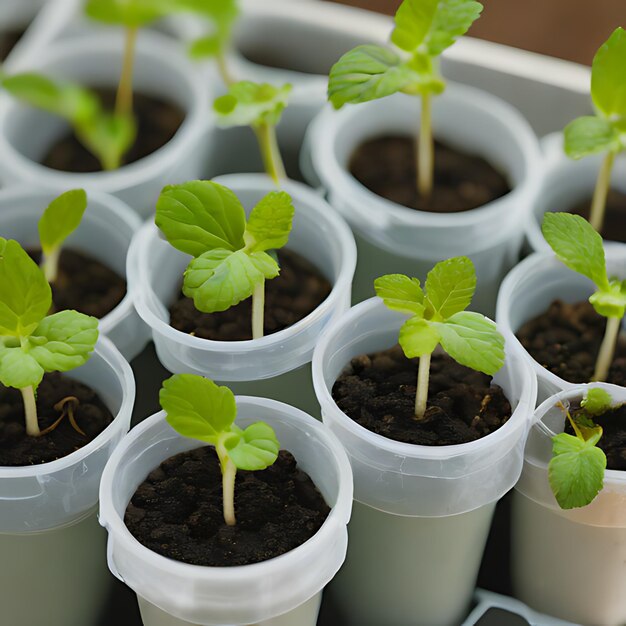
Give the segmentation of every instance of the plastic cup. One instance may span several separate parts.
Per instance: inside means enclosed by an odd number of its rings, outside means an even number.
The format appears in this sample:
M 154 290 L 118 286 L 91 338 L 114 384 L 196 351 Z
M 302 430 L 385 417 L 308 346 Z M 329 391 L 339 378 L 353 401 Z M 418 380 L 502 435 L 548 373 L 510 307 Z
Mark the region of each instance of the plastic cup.
M 153 415 L 131 431 L 109 463 L 104 473 L 101 488 L 100 520 L 109 533 L 108 560 L 111 571 L 137 593 L 145 626 L 221 625 L 296 626 L 312 626 L 316 624 L 321 591 L 338 570 L 345 557 L 348 523 L 352 501 L 352 477 L 346 453 L 334 436 L 317 421 L 293 407 L 272 400 L 238 396 L 238 424 L 243 427 L 261 419 L 273 427 L 282 447 L 293 453 L 299 465 L 313 480 L 332 510 L 319 531 L 308 541 L 282 556 L 251 565 L 230 567 L 205 567 L 187 564 L 166 558 L 151 551 L 135 540 L 122 521 L 130 498 L 150 471 L 170 456 L 202 446 L 198 441 L 181 437 L 167 423 L 163 412 Z
M 126 256 L 134 233 L 139 229 L 141 222 L 135 213 L 117 198 L 103 193 L 89 193 L 88 206 L 80 226 L 67 240 L 67 247 L 83 251 L 113 269 L 122 277 L 126 277 Z M 23 246 L 39 247 L 39 238 L 37 224 L 45 208 L 58 194 L 25 186 L 8 187 L 0 191 L 0 235 L 5 238 L 17 239 Z M 110 338 L 126 359 L 130 360 L 139 354 L 149 340 L 149 332 L 134 309 L 131 296 L 127 293 L 123 300 L 111 311 L 100 320 L 99 331 Z
M 388 348 L 397 343 L 398 331 L 406 316 L 390 310 L 376 297 L 354 307 L 325 333 L 316 347 L 313 360 L 313 379 L 324 422 L 338 437 L 348 452 L 355 480 L 355 504 L 350 525 L 350 545 L 346 563 L 334 582 L 336 601 L 341 605 L 351 624 L 370 626 L 443 625 L 461 622 L 469 607 L 495 504 L 516 482 L 521 472 L 524 442 L 536 395 L 536 384 L 529 365 L 507 346 L 506 363 L 493 379 L 503 389 L 513 408 L 513 415 L 501 428 L 486 437 L 466 444 L 450 446 L 423 446 L 397 442 L 369 431 L 346 416 L 332 400 L 332 387 L 344 368 L 354 356 Z
M 604 488 L 592 503 L 582 508 L 563 510 L 557 504 L 548 483 L 548 464 L 552 455 L 552 436 L 564 430 L 564 414 L 555 404 L 581 399 L 589 387 L 600 387 L 608 391 L 616 403 L 626 403 L 626 389 L 611 384 L 575 385 L 550 397 L 536 409 L 525 452 L 523 472 L 516 489 L 513 506 L 512 533 L 513 584 L 517 596 L 533 608 L 577 624 L 620 626 L 626 622 L 626 596 L 623 589 L 626 576 L 626 472 L 611 470 L 605 471 Z
M 86 626 L 106 603 L 110 578 L 104 566 L 105 545 L 104 534 L 96 522 L 95 515 L 101 474 L 110 455 L 129 428 L 135 390 L 133 377 L 129 366 L 109 340 L 101 337 L 89 362 L 67 374 L 94 388 L 114 415 L 114 420 L 102 433 L 86 446 L 58 460 L 38 465 L 18 467 L 0 467 L 0 554 L 4 555 L 0 575 L 0 599 L 4 624 L 14 626 Z
M 25 182 L 61 191 L 82 186 L 88 191 L 106 192 L 117 196 L 140 214 L 146 215 L 152 212 L 159 193 L 164 184 L 201 176 L 208 151 L 207 138 L 211 123 L 209 89 L 202 76 L 175 43 L 165 36 L 143 31 L 138 36 L 134 74 L 134 85 L 137 90 L 171 99 L 186 112 L 186 117 L 176 134 L 166 145 L 147 157 L 114 171 L 87 173 L 67 173 L 47 168 L 38 162 L 52 143 L 67 130 L 67 124 L 59 118 L 27 106 L 4 95 L 0 107 L 0 178 L 6 183 Z M 117 84 L 123 53 L 123 33 L 117 32 L 98 32 L 85 36 L 66 39 L 46 48 L 45 53 L 30 56 L 27 69 L 41 72 L 48 76 L 96 86 Z
M 12 30 L 24 30 L 25 32 L 9 53 L 3 62 L 3 70 L 6 71 L 12 70 L 21 57 L 26 54 L 30 46 L 31 35 L 30 31 L 38 14 L 46 4 L 45 0 L 4 0 L 0 6 L 0 20 L 1 30 L 5 32 Z
M 535 361 L 523 347 L 515 335 L 524 323 L 545 312 L 556 298 L 569 303 L 579 302 L 588 298 L 595 290 L 592 282 L 585 277 L 567 268 L 551 253 L 535 253 L 524 260 L 507 275 L 501 287 L 498 297 L 496 320 L 503 333 L 514 348 L 531 364 L 538 381 L 538 402 L 542 402 L 554 394 L 573 385 L 554 374 Z M 626 277 L 626 246 L 609 242 L 605 247 L 607 269 L 610 276 Z
M 474 307 L 489 313 L 493 310 L 497 289 L 502 278 L 517 260 L 523 239 L 524 225 L 530 210 L 530 200 L 540 158 L 537 139 L 529 125 L 517 110 L 498 98 L 480 90 L 451 83 L 437 99 L 433 107 L 433 134 L 453 147 L 482 156 L 501 169 L 508 179 L 512 189 L 510 193 L 488 204 L 470 211 L 442 214 L 414 210 L 389 201 L 373 193 L 355 179 L 348 169 L 349 159 L 356 148 L 365 140 L 386 134 L 410 134 L 419 120 L 420 99 L 399 94 L 371 102 L 346 107 L 337 113 L 327 106 L 309 127 L 301 160 L 301 167 L 310 183 L 320 182 L 327 192 L 330 204 L 346 218 L 356 234 L 359 254 L 354 290 L 356 301 L 373 295 L 373 280 L 380 275 L 399 271 L 421 277 L 438 261 L 460 255 L 469 255 L 476 267 L 479 285 Z

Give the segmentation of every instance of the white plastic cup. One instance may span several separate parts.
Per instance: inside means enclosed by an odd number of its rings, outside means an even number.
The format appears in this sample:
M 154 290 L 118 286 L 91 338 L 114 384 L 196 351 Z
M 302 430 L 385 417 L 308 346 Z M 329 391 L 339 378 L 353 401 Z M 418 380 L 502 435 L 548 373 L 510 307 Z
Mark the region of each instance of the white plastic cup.
M 548 464 L 552 456 L 552 436 L 564 431 L 564 415 L 556 403 L 582 399 L 588 388 L 600 387 L 606 390 L 617 404 L 626 402 L 626 389 L 613 385 L 594 383 L 590 385 L 575 385 L 549 398 L 537 408 L 526 446 L 522 476 L 516 487 L 512 518 L 512 569 L 514 589 L 517 596 L 532 608 L 578 624 L 597 626 L 620 626 L 626 623 L 626 595 L 623 590 L 626 577 L 626 472 L 606 469 L 603 489 L 592 503 L 582 508 L 563 510 L 558 506 L 548 483 Z
M 302 545 L 279 557 L 251 565 L 228 567 L 206 567 L 187 564 L 163 557 L 143 546 L 130 534 L 123 521 L 128 502 L 148 473 L 169 457 L 198 447 L 201 443 L 195 440 L 181 437 L 167 423 L 163 412 L 155 414 L 133 429 L 117 450 L 104 472 L 101 488 L 100 521 L 109 533 L 108 560 L 111 571 L 137 593 L 145 626 L 221 625 L 290 626 L 312 626 L 316 624 L 321 592 L 337 571 L 345 558 L 348 522 L 352 503 L 352 476 L 349 463 L 343 448 L 333 435 L 317 421 L 299 410 L 282 403 L 266 399 L 237 396 L 238 425 L 244 427 L 261 419 L 273 427 L 282 447 L 294 455 L 300 468 L 309 474 L 331 508 L 330 514 L 318 532 Z
M 88 205 L 81 223 L 65 244 L 69 248 L 85 252 L 114 270 L 122 277 L 126 278 L 126 257 L 133 235 L 141 225 L 141 221 L 131 209 L 115 197 L 97 192 L 88 195 Z M 25 247 L 39 247 L 38 222 L 46 207 L 59 194 L 22 185 L 0 190 L 0 236 L 17 240 Z M 128 292 L 121 302 L 98 322 L 100 332 L 109 337 L 127 360 L 131 360 L 141 352 L 149 340 L 149 331 L 134 309 L 131 296 Z
M 168 143 L 149 156 L 111 172 L 73 173 L 58 171 L 41 165 L 38 161 L 53 142 L 67 130 L 67 123 L 55 116 L 27 106 L 3 94 L 0 105 L 0 177 L 7 184 L 22 182 L 44 186 L 59 191 L 80 187 L 90 191 L 106 192 L 117 196 L 142 215 L 151 214 L 162 186 L 201 176 L 208 152 L 207 139 L 211 125 L 209 89 L 206 81 L 176 44 L 166 37 L 157 33 L 141 32 L 138 37 L 134 70 L 134 86 L 137 90 L 161 96 L 174 102 L 186 112 L 186 117 L 176 134 Z M 30 57 L 27 70 L 41 72 L 50 77 L 74 81 L 89 86 L 115 86 L 119 78 L 123 49 L 123 32 L 100 32 L 57 42 L 39 54 Z
M 511 105 L 483 91 L 451 83 L 433 105 L 433 127 L 435 137 L 454 147 L 483 157 L 500 169 L 509 180 L 512 189 L 508 194 L 481 207 L 468 211 L 444 214 L 413 210 L 376 195 L 356 180 L 348 169 L 350 157 L 356 148 L 368 139 L 389 133 L 411 135 L 419 123 L 420 98 L 398 94 L 375 101 L 347 107 L 336 113 L 328 105 L 309 126 L 301 159 L 301 169 L 311 184 L 320 182 L 327 192 L 330 204 L 344 216 L 356 233 L 359 255 L 354 290 L 356 301 L 373 295 L 373 280 L 382 274 L 400 272 L 422 277 L 438 261 L 460 255 L 468 255 L 475 264 L 478 280 L 475 308 L 491 314 L 495 303 L 495 294 L 502 278 L 518 259 L 541 154 L 536 137 L 528 123 Z
M 542 402 L 554 394 L 571 386 L 572 382 L 561 379 L 532 358 L 517 339 L 516 334 L 525 323 L 547 311 L 551 303 L 558 298 L 570 304 L 588 299 L 595 289 L 592 281 L 568 268 L 556 258 L 552 252 L 532 254 L 513 269 L 505 278 L 498 295 L 496 320 L 500 329 L 514 348 L 531 364 L 538 381 L 538 403 Z M 606 243 L 605 248 L 608 275 L 626 278 L 626 246 L 615 243 Z
M 134 381 L 130 367 L 110 341 L 102 337 L 88 362 L 67 375 L 94 388 L 114 416 L 114 421 L 91 442 L 82 448 L 58 460 L 38 465 L 18 467 L 0 467 L 0 553 L 2 557 L 0 596 L 3 623 L 13 626 L 83 626 L 90 624 L 107 599 L 109 576 L 104 565 L 105 548 L 104 534 L 95 521 L 95 511 L 101 474 L 110 455 L 129 428 L 135 392 Z
M 365 626 L 447 625 L 461 622 L 469 606 L 496 502 L 515 484 L 521 472 L 524 442 L 536 397 L 536 384 L 529 365 L 507 346 L 506 363 L 493 380 L 503 388 L 513 410 L 511 418 L 494 433 L 470 443 L 450 446 L 423 446 L 397 442 L 367 430 L 344 414 L 332 399 L 332 386 L 354 356 L 388 348 L 397 343 L 398 331 L 406 316 L 390 310 L 376 297 L 354 307 L 322 335 L 313 356 L 313 379 L 324 422 L 338 437 L 348 452 L 355 479 L 355 504 L 350 525 L 350 545 L 346 563 L 334 582 L 336 602 L 342 606 L 350 624 Z
M 538 252 L 550 252 L 551 248 L 544 238 L 541 229 L 544 214 L 549 211 L 567 211 L 579 204 L 592 198 L 604 154 L 593 155 L 576 161 L 567 157 L 563 148 L 563 136 L 561 132 L 550 134 L 542 139 L 541 145 L 544 156 L 539 183 L 534 190 L 531 216 L 527 223 L 526 230 L 528 240 L 533 251 Z M 611 186 L 626 193 L 626 160 L 618 157 L 614 164 L 611 179 Z

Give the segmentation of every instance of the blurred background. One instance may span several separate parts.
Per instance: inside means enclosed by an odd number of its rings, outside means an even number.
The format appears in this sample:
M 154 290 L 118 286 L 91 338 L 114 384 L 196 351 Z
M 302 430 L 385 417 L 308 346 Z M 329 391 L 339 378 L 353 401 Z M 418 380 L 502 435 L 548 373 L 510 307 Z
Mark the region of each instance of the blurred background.
M 626 26 L 626 0 L 600 0 L 590 3 L 579 0 L 481 0 L 485 8 L 482 16 L 469 31 L 468 35 L 589 65 L 595 52 L 617 26 Z M 389 14 L 394 14 L 401 0 L 332 0 L 341 3 Z

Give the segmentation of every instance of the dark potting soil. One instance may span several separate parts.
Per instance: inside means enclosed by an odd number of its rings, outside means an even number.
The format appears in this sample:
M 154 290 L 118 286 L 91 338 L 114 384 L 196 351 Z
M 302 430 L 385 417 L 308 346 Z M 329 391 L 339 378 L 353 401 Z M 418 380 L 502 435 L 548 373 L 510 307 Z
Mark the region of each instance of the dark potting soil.
M 133 93 L 133 109 L 138 125 L 136 141 L 124 157 L 124 164 L 132 163 L 153 153 L 172 139 L 184 120 L 185 113 L 175 104 L 152 95 Z M 97 158 L 81 144 L 70 128 L 67 133 L 54 143 L 42 160 L 42 164 L 53 169 L 70 172 L 82 173 L 102 171 L 101 165 Z M 95 89 L 107 109 L 114 110 L 116 93 L 114 89 Z
M 13 48 L 17 43 L 25 32 L 24 29 L 17 29 L 15 30 L 9 30 L 0 32 L 0 61 L 4 61 Z
M 332 395 L 339 408 L 352 419 L 370 431 L 397 441 L 421 445 L 451 445 L 469 442 L 485 436 L 501 427 L 511 417 L 511 406 L 500 387 L 492 383 L 491 377 L 463 366 L 444 354 L 434 354 L 431 361 L 428 402 L 424 420 L 416 421 L 414 414 L 418 360 L 407 358 L 397 344 L 392 348 L 372 354 L 354 357 L 333 386 Z
M 626 194 L 611 188 L 607 197 L 603 228 L 601 233 L 604 238 L 608 240 L 626 243 Z M 568 209 L 569 212 L 580 215 L 586 219 L 589 219 L 592 200 L 591 196 L 588 200 Z
M 50 462 L 63 457 L 85 446 L 101 433 L 113 420 L 113 416 L 93 389 L 57 372 L 45 375 L 38 388 L 36 400 L 40 430 L 44 430 L 61 416 L 62 410 L 53 407 L 66 397 L 73 397 L 79 400 L 73 411 L 75 422 L 84 434 L 77 432 L 66 415 L 56 428 L 49 433 L 36 438 L 26 435 L 23 401 L 19 390 L 0 386 L 0 466 L 25 466 Z
M 295 324 L 316 309 L 327 297 L 332 289 L 328 280 L 324 278 L 317 268 L 306 259 L 292 250 L 282 249 L 277 252 L 280 269 L 279 276 L 265 282 L 265 300 L 264 331 L 266 335 L 277 332 Z M 252 339 L 251 322 L 252 306 L 251 297 L 223 312 L 207 314 L 197 310 L 192 299 L 181 294 L 179 298 L 170 308 L 170 325 L 176 329 L 204 339 L 227 341 L 238 341 Z
M 626 471 L 626 405 L 622 405 L 599 416 L 593 418 L 594 423 L 602 427 L 603 431 L 602 436 L 597 446 L 603 450 L 607 458 L 607 469 L 622 471 Z M 565 432 L 573 435 L 574 433 L 568 419 L 565 419 Z M 580 411 L 580 405 L 571 406 L 571 413 L 573 417 L 578 409 Z
M 404 206 L 422 211 L 445 213 L 467 211 L 481 206 L 505 195 L 510 191 L 510 186 L 505 177 L 484 159 L 449 147 L 439 142 L 435 142 L 434 187 L 431 196 L 427 199 L 420 196 L 417 190 L 416 169 L 415 138 L 404 136 L 385 136 L 369 140 L 360 145 L 352 155 L 349 165 L 350 172 L 362 184 L 377 195 Z
M 139 486 L 127 508 L 125 522 L 130 532 L 146 547 L 164 556 L 191 564 L 207 566 L 238 566 L 264 561 L 281 555 L 304 543 L 318 531 L 329 513 L 330 509 L 308 475 L 298 469 L 294 456 L 282 449 L 275 464 L 262 471 L 238 471 L 236 476 L 235 497 L 236 526 L 227 526 L 223 520 L 222 499 L 222 481 L 218 458 L 213 446 L 205 446 L 169 458 L 148 475 L 147 479 Z
M 587 301 L 570 304 L 557 300 L 551 303 L 546 312 L 525 323 L 517 332 L 517 336 L 523 346 L 532 357 L 542 366 L 568 382 L 577 383 L 588 383 L 593 376 L 596 360 L 605 331 L 606 319 L 595 312 L 591 304 Z M 623 386 L 626 385 L 626 339 L 623 335 L 619 338 L 614 359 L 610 368 L 607 382 Z
M 93 258 L 77 251 L 63 249 L 59 261 L 59 273 L 57 279 L 52 287 L 53 303 L 55 311 L 68 310 L 76 310 L 82 313 L 98 318 L 102 318 L 117 306 L 126 294 L 126 281 L 112 270 Z M 38 263 L 40 262 L 41 250 L 29 250 L 29 255 Z

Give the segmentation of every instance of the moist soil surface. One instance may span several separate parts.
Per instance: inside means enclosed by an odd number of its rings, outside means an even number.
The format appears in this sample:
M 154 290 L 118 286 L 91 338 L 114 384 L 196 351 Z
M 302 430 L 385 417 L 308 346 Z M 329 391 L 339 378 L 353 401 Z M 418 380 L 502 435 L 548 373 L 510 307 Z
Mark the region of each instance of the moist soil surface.
M 62 249 L 59 264 L 59 273 L 57 279 L 52 287 L 53 303 L 56 311 L 67 310 L 76 310 L 80 312 L 100 319 L 116 307 L 126 295 L 126 281 L 112 270 L 93 258 L 77 251 Z M 41 250 L 28 250 L 29 254 L 38 264 L 41 256 Z
M 277 251 L 280 268 L 279 276 L 265 282 L 265 299 L 264 334 L 268 335 L 292 326 L 316 309 L 327 297 L 331 290 L 331 285 L 309 261 L 294 251 L 286 249 Z M 227 341 L 240 341 L 252 339 L 251 328 L 252 303 L 250 298 L 223 312 L 206 314 L 197 310 L 192 299 L 180 294 L 179 298 L 170 308 L 170 325 L 176 329 L 204 339 Z
M 568 382 L 577 383 L 585 383 L 590 381 L 594 373 L 595 363 L 605 331 L 606 319 L 595 312 L 591 304 L 587 301 L 570 304 L 557 300 L 552 302 L 547 311 L 524 324 L 517 333 L 517 337 L 530 355 L 542 366 Z M 614 359 L 610 368 L 607 381 L 621 386 L 626 385 L 626 339 L 623 334 L 618 341 Z
M 604 238 L 611 241 L 616 241 L 626 243 L 626 194 L 620 192 L 611 188 L 607 197 L 603 228 L 601 233 Z M 588 200 L 568 209 L 569 212 L 580 215 L 586 219 L 589 219 L 592 200 L 591 196 Z
M 501 427 L 511 417 L 511 406 L 500 387 L 492 383 L 491 377 L 463 366 L 444 354 L 434 354 L 431 362 L 428 403 L 424 419 L 418 422 L 414 416 L 418 359 L 408 359 L 397 345 L 390 349 L 353 358 L 333 386 L 332 395 L 339 408 L 352 419 L 372 432 L 400 442 L 422 445 L 451 445 L 469 442 L 485 436 Z
M 301 545 L 317 532 L 331 511 L 308 475 L 298 469 L 295 459 L 289 452 L 281 450 L 275 464 L 262 471 L 238 471 L 236 476 L 235 497 L 236 526 L 227 526 L 224 521 L 222 507 L 222 481 L 218 458 L 212 446 L 206 446 L 168 458 L 138 487 L 127 508 L 125 522 L 129 530 L 144 546 L 166 557 L 192 564 L 215 567 L 246 565 L 277 557 Z
M 37 409 L 40 430 L 44 430 L 57 420 L 62 414 L 62 410 L 53 408 L 55 404 L 68 397 L 75 397 L 79 402 L 73 410 L 75 421 L 84 434 L 77 432 L 73 427 L 67 414 L 53 431 L 40 437 L 29 437 L 25 431 L 24 408 L 20 390 L 0 386 L 0 466 L 24 466 L 41 464 L 61 458 L 85 446 L 101 433 L 113 420 L 113 416 L 94 390 L 87 386 L 62 374 L 56 372 L 45 375 L 37 390 Z
M 348 169 L 358 181 L 370 190 L 383 198 L 416 210 L 441 213 L 460 212 L 474 209 L 503 196 L 511 190 L 505 177 L 495 169 L 483 158 L 458 151 L 439 142 L 435 142 L 434 188 L 430 198 L 423 198 L 417 192 L 415 138 L 404 136 L 385 136 L 369 140 L 360 145 L 352 155 Z
M 17 43 L 24 33 L 24 29 L 18 29 L 16 30 L 11 30 L 0 32 L 0 61 L 4 61 L 13 48 Z
M 177 105 L 152 95 L 133 93 L 133 110 L 138 125 L 136 142 L 124 156 L 123 164 L 130 164 L 153 153 L 172 139 L 184 120 L 185 114 Z M 101 165 L 97 158 L 81 144 L 71 129 L 52 145 L 42 160 L 43 166 L 62 171 L 84 173 L 102 171 Z M 106 109 L 112 111 L 115 105 L 115 89 L 93 89 L 100 97 Z

